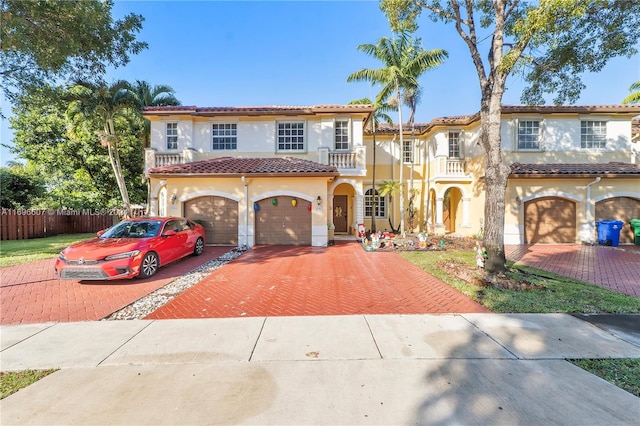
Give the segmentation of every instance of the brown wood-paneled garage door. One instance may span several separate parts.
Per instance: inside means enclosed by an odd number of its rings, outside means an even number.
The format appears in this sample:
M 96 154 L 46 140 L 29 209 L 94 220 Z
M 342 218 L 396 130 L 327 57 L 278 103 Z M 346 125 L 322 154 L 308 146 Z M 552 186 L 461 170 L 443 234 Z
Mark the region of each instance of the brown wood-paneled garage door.
M 619 220 L 623 222 L 623 226 L 620 235 L 619 243 L 633 243 L 634 239 L 633 232 L 628 222 L 632 219 L 640 218 L 640 199 L 625 197 L 615 197 L 597 202 L 595 208 L 595 220 Z
M 254 211 L 255 215 L 255 244 L 260 245 L 311 245 L 312 241 L 312 235 L 311 220 L 312 213 L 308 207 L 312 204 L 306 200 L 296 199 L 296 206 L 292 205 L 293 197 L 281 196 L 277 197 L 264 199 L 257 202 L 258 210 Z
M 196 220 L 204 226 L 206 234 L 205 238 L 207 244 L 224 245 L 237 245 L 238 241 L 238 202 L 227 198 L 215 196 L 204 196 L 186 202 L 184 207 L 185 217 L 195 221 Z
M 529 244 L 540 243 L 576 243 L 576 203 L 570 200 L 556 197 L 544 197 L 529 201 L 524 204 L 525 232 L 525 243 Z

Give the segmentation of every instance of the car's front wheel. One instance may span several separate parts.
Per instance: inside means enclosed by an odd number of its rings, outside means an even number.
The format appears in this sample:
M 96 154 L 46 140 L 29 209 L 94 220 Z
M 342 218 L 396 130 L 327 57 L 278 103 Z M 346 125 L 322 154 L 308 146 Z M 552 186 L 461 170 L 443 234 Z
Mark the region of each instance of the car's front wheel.
M 201 255 L 204 251 L 204 246 L 205 246 L 203 238 L 198 238 L 195 244 L 193 255 L 197 256 Z
M 153 276 L 157 271 L 159 267 L 159 260 L 158 255 L 154 252 L 148 252 L 144 257 L 141 263 L 139 277 L 142 278 L 147 278 Z

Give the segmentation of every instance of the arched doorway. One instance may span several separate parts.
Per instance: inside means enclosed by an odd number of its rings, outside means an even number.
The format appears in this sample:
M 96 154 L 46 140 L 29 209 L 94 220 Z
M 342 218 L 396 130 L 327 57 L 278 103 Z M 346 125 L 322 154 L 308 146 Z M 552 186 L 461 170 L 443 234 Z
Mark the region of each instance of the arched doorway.
M 460 189 L 456 187 L 451 187 L 445 191 L 443 202 L 443 222 L 445 226 L 445 231 L 448 233 L 455 233 L 459 224 L 458 223 L 461 217 L 458 213 L 460 206 L 462 197 L 462 193 Z

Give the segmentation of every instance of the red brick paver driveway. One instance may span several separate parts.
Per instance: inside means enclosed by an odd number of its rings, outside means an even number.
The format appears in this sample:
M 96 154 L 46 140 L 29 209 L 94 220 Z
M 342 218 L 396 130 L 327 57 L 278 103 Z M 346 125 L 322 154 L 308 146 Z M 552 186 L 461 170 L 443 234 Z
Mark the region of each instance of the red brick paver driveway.
M 254 316 L 343 315 L 354 314 L 405 314 L 490 312 L 481 305 L 392 252 L 365 252 L 357 242 L 338 242 L 336 246 L 324 248 L 268 246 L 256 247 L 218 270 L 147 317 L 148 319 L 233 317 Z
M 230 249 L 226 247 L 206 247 L 204 254 L 198 257 L 191 256 L 160 269 L 154 277 L 143 280 L 138 279 L 117 281 L 94 281 L 58 280 L 54 278 L 53 267 L 55 259 L 51 259 L 0 269 L 0 324 L 20 324 L 53 322 L 69 322 L 99 320 L 156 290 L 200 265 L 216 258 Z
M 640 246 L 626 246 L 618 248 L 599 246 L 577 245 L 519 245 L 505 247 L 507 258 L 521 264 L 541 269 L 560 275 L 584 281 L 632 296 L 640 297 Z

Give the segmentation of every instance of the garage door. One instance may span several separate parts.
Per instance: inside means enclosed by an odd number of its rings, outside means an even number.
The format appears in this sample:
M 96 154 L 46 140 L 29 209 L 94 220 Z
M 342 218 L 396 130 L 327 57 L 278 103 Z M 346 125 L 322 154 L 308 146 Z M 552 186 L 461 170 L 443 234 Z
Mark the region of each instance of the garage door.
M 204 196 L 186 202 L 184 207 L 185 217 L 198 222 L 202 224 L 206 232 L 206 243 L 218 245 L 237 245 L 238 241 L 238 202 L 223 197 L 211 196 Z
M 258 209 L 255 213 L 255 244 L 260 245 L 311 245 L 311 220 L 312 212 L 309 210 L 310 202 L 304 200 L 296 199 L 295 206 L 292 203 L 293 197 L 280 196 L 278 197 L 265 199 L 258 202 Z
M 524 210 L 525 224 L 525 243 L 529 244 L 540 243 L 576 243 L 576 203 L 570 200 L 554 197 L 545 197 L 526 202 Z
M 620 243 L 634 243 L 633 233 L 629 223 L 630 219 L 640 218 L 640 200 L 628 197 L 615 197 L 597 202 L 595 208 L 595 220 L 621 220 L 624 224 L 620 234 Z

